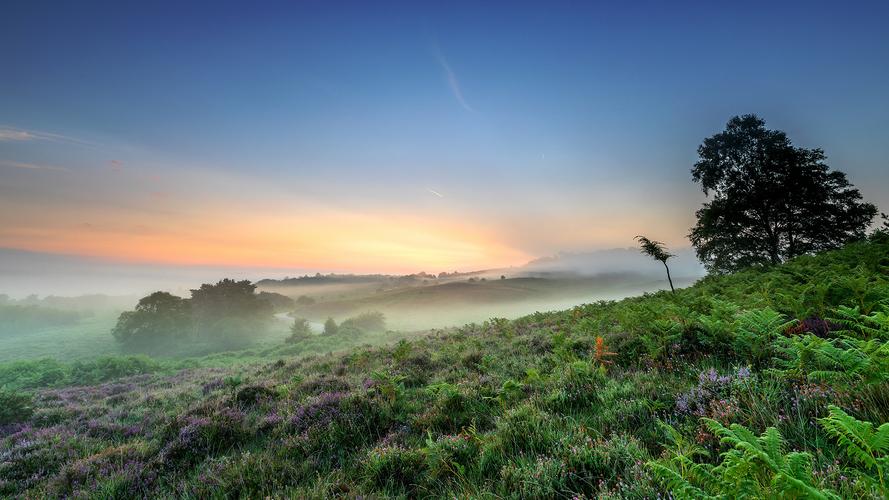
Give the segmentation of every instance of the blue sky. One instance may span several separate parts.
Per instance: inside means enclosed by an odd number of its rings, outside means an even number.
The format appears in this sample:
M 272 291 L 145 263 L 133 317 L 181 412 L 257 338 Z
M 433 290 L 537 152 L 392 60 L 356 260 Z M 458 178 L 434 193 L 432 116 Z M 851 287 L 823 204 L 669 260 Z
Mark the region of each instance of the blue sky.
M 698 144 L 736 114 L 757 113 L 802 146 L 824 148 L 833 167 L 845 171 L 868 199 L 889 211 L 889 2 L 797 3 L 570 2 L 477 4 L 449 2 L 164 3 L 28 2 L 10 3 L 0 18 L 0 42 L 5 49 L 0 75 L 0 247 L 138 261 L 387 271 L 440 265 L 457 268 L 517 263 L 544 254 L 628 245 L 641 232 L 681 247 L 703 195 L 688 175 Z

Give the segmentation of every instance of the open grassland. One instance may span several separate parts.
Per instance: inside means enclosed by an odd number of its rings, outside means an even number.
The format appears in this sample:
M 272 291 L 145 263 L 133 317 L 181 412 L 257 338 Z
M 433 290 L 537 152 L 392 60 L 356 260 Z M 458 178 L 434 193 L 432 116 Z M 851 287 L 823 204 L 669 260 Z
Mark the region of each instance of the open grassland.
M 106 313 L 81 319 L 74 324 L 40 329 L 36 331 L 18 334 L 9 334 L 0 336 L 0 363 L 15 360 L 51 357 L 67 360 L 86 359 L 104 355 L 119 354 L 119 349 L 108 334 L 116 319 L 116 314 Z
M 669 493 L 678 498 L 883 498 L 889 483 L 889 397 L 889 238 L 881 234 L 834 252 L 799 258 L 780 266 L 703 279 L 693 287 L 621 300 L 598 302 L 560 311 L 433 331 L 422 337 L 308 357 L 300 344 L 192 360 L 190 365 L 155 365 L 143 358 L 118 359 L 118 367 L 60 365 L 63 379 L 24 384 L 11 373 L 5 383 L 20 389 L 0 393 L 0 495 L 15 497 L 280 497 L 527 497 L 650 498 Z M 30 377 L 38 380 L 44 369 L 36 367 Z M 334 342 L 329 338 L 313 338 L 304 342 Z

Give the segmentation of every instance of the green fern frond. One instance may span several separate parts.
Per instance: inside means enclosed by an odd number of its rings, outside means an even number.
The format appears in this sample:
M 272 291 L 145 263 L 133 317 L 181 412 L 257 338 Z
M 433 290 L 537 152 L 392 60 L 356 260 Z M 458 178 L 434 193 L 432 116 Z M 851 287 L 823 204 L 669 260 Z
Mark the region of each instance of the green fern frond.
M 846 454 L 851 459 L 871 469 L 876 469 L 881 489 L 885 492 L 885 485 L 883 472 L 889 451 L 889 423 L 884 423 L 875 430 L 872 423 L 859 420 L 846 413 L 838 407 L 830 404 L 828 416 L 818 420 L 826 432 L 836 438 Z

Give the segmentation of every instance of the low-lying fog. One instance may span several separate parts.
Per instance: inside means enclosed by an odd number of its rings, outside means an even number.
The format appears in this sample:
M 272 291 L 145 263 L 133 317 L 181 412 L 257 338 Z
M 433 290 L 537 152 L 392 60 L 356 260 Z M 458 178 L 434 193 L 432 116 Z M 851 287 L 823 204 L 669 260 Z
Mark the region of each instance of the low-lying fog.
M 479 322 L 494 317 L 513 318 L 538 311 L 559 310 L 598 300 L 613 299 L 668 288 L 663 265 L 639 254 L 636 249 L 618 249 L 579 253 L 567 253 L 531 261 L 526 266 L 457 273 L 422 273 L 406 276 L 368 275 L 325 275 L 303 270 L 247 269 L 124 264 L 79 257 L 61 256 L 11 250 L 0 251 L 0 361 L 31 359 L 42 356 L 76 358 L 119 353 L 120 347 L 110 333 L 122 311 L 132 309 L 140 298 L 158 290 L 186 298 L 203 283 L 215 283 L 223 278 L 245 279 L 257 284 L 257 291 L 272 292 L 291 298 L 276 310 L 274 326 L 262 336 L 262 343 L 280 345 L 289 334 L 293 316 L 306 318 L 314 332 L 319 334 L 327 317 L 340 321 L 371 311 L 385 314 L 385 329 L 407 332 Z M 686 249 L 669 262 L 675 286 L 686 286 L 705 274 L 692 252 Z

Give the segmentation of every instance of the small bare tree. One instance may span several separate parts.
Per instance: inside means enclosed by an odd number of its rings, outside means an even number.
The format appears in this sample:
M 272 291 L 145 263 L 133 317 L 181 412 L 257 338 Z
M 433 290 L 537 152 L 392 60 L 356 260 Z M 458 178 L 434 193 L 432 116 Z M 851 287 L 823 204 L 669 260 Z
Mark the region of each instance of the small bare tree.
M 658 261 L 662 262 L 666 270 L 668 280 L 672 292 L 675 293 L 675 289 L 672 282 L 669 268 L 666 261 L 674 256 L 674 255 L 668 252 L 662 242 L 650 240 L 649 238 L 640 235 L 635 238 L 640 244 L 641 248 L 641 253 L 649 256 Z

